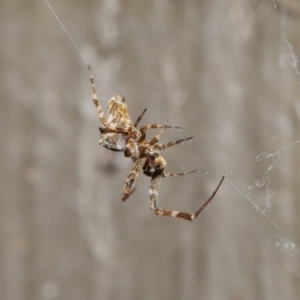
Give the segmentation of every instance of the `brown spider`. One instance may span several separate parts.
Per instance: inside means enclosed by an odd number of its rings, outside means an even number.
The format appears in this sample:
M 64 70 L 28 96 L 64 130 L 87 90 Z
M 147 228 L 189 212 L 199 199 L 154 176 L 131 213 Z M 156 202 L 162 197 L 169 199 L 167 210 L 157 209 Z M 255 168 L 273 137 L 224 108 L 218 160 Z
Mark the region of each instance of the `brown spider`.
M 163 173 L 167 163 L 160 154 L 159 151 L 192 139 L 191 137 L 170 142 L 166 144 L 158 144 L 159 140 L 165 128 L 180 128 L 175 126 L 154 124 L 143 126 L 138 130 L 137 126 L 147 109 L 144 110 L 135 123 L 133 123 L 129 115 L 127 105 L 123 96 L 119 95 L 113 96 L 108 102 L 108 109 L 107 118 L 106 120 L 98 99 L 92 73 L 88 65 L 92 90 L 92 97 L 98 113 L 99 119 L 103 127 L 100 127 L 101 139 L 100 137 L 99 144 L 108 149 L 114 151 L 122 151 L 126 157 L 132 157 L 134 164 L 125 181 L 121 198 L 125 202 L 129 197 L 136 180 L 142 170 L 145 175 L 151 177 L 151 184 L 150 184 L 148 201 L 150 208 L 156 215 L 163 216 L 175 217 L 191 221 L 196 219 L 200 213 L 214 197 L 222 183 L 224 179 L 224 175 L 213 193 L 205 203 L 194 213 L 189 213 L 158 208 L 156 204 L 161 177 L 167 177 L 182 176 L 191 173 L 196 172 L 196 170 L 179 173 Z M 160 129 L 157 135 L 149 141 L 146 140 L 146 130 L 150 129 Z

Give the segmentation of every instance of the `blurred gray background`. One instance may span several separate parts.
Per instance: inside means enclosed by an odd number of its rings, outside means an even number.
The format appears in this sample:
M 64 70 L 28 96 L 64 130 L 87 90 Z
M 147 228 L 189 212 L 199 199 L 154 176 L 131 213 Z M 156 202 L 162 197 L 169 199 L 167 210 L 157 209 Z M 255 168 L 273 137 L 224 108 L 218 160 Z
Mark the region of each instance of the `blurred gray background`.
M 149 109 L 140 124 L 163 123 L 169 116 L 169 123 L 183 127 L 182 131 L 169 130 L 164 133 L 163 142 L 194 135 L 194 142 L 165 150 L 163 154 L 168 163 L 166 173 L 195 169 L 199 172 L 184 177 L 163 179 L 158 201 L 160 207 L 193 212 L 209 197 L 224 174 L 226 179 L 215 198 L 194 223 L 176 219 L 156 217 L 149 209 L 147 202 L 150 179 L 141 174 L 135 192 L 127 203 L 121 203 L 120 198 L 124 180 L 132 165 L 132 160 L 98 146 L 99 122 L 91 97 L 91 89 L 86 65 L 43 0 L 1 0 L 0 5 L 0 87 L 1 91 L 0 130 L 0 295 L 5 300 L 165 299 L 251 300 L 256 299 L 300 299 L 300 198 L 299 158 L 300 76 L 297 58 L 300 54 L 300 5 L 298 0 L 266 1 L 252 0 L 148 0 L 93 0 L 50 0 L 52 5 L 92 67 L 99 97 L 105 111 L 108 99 L 118 92 L 126 97 L 132 119 L 136 119 L 145 107 Z

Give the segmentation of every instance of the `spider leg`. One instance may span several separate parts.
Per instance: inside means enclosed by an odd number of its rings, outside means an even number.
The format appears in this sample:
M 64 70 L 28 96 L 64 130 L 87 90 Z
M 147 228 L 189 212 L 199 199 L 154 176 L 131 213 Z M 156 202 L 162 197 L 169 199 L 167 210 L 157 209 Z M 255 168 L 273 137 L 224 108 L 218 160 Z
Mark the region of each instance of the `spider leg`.
M 196 170 L 191 170 L 193 171 L 189 171 L 177 173 L 162 173 L 162 177 L 166 178 L 167 177 L 173 177 L 182 176 L 192 173 L 196 172 Z M 153 176 L 155 171 L 145 170 L 142 172 L 147 176 L 151 177 Z
M 157 143 L 159 140 L 164 131 L 165 128 L 169 128 L 165 126 L 167 126 L 168 119 L 167 117 L 166 123 L 163 125 L 159 125 L 162 126 L 159 128 L 161 128 L 157 135 L 156 136 L 152 138 L 153 139 L 149 141 L 148 144 L 151 146 Z M 152 124 L 154 125 L 158 125 L 160 124 Z M 150 125 L 148 126 L 153 126 L 151 125 Z
M 126 178 L 123 188 L 123 192 L 121 196 L 121 200 L 124 201 L 126 201 L 129 197 L 131 193 L 131 189 L 132 189 L 137 178 L 145 163 L 147 158 L 145 157 L 141 157 L 143 158 L 140 158 L 135 162 L 133 167 Z
M 172 141 L 167 143 L 168 144 L 161 145 L 163 144 L 155 144 L 154 146 L 156 149 L 163 150 L 167 148 L 175 145 L 180 144 L 186 141 L 191 140 L 194 138 L 192 137 L 187 137 L 189 138 L 180 139 L 176 141 Z
M 99 119 L 101 123 L 105 126 L 106 126 L 106 122 L 104 114 L 99 102 L 96 91 L 96 86 L 95 88 L 94 79 L 91 70 L 90 66 L 88 64 L 88 68 L 90 77 L 91 84 L 92 86 L 92 98 L 95 105 L 97 109 Z
M 134 124 L 134 127 L 137 127 L 141 119 L 145 113 L 147 109 L 148 108 L 145 108 L 141 115 L 140 115 Z
M 158 191 L 162 175 L 163 170 L 156 170 L 153 175 L 151 181 L 150 189 L 149 190 L 149 196 L 148 203 L 150 204 L 150 208 L 156 215 L 161 216 L 165 216 L 179 218 L 190 221 L 194 221 L 201 212 L 209 203 L 214 197 L 215 196 L 223 181 L 224 179 L 224 175 L 222 178 L 216 189 L 206 202 L 194 213 L 189 213 L 172 210 L 168 210 L 159 208 L 156 206 L 156 202 L 158 194 Z
M 136 140 L 140 139 L 141 135 L 140 131 L 135 128 L 132 126 L 126 126 L 120 125 L 116 123 L 112 123 L 103 128 L 99 128 L 100 132 L 103 133 L 115 133 L 128 135 L 130 137 L 135 139 Z
M 181 127 L 177 126 L 168 125 L 164 124 L 165 125 L 159 124 L 149 124 L 151 125 L 142 126 L 140 130 L 140 131 L 142 135 L 142 136 L 144 140 L 146 135 L 145 131 L 151 129 L 163 129 L 161 128 L 167 129 L 165 128 L 172 129 L 182 129 Z
M 159 124 L 149 124 L 151 125 L 146 125 L 141 127 L 140 131 L 143 132 L 150 129 L 156 129 L 167 128 L 178 129 L 182 129 L 181 127 L 177 126 L 168 125 L 164 124 L 165 125 Z

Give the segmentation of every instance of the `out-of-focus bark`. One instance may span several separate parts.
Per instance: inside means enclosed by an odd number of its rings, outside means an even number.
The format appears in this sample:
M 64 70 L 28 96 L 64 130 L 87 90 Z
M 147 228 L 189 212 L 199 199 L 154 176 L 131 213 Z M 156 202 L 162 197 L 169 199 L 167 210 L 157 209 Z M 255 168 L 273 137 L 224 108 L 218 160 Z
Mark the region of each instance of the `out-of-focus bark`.
M 299 144 L 284 148 L 299 139 L 298 126 L 300 113 L 299 96 L 300 75 L 296 59 L 300 52 L 299 33 L 300 5 L 295 1 L 250 1 L 240 0 L 174 1 L 162 0 L 140 1 L 101 0 L 97 1 L 54 1 L 50 2 L 92 67 L 99 97 L 103 108 L 111 96 L 117 93 L 125 95 L 133 120 L 147 107 L 142 123 L 163 123 L 169 116 L 169 123 L 183 127 L 183 132 L 165 131 L 163 141 L 194 135 L 194 143 L 167 149 L 163 154 L 168 163 L 167 171 L 178 172 L 196 168 L 199 173 L 181 178 L 168 178 L 163 180 L 159 194 L 159 206 L 193 212 L 207 199 L 223 175 L 227 178 L 214 200 L 193 224 L 178 220 L 156 217 L 147 206 L 149 178 L 142 176 L 138 179 L 135 192 L 125 204 L 119 200 L 124 180 L 132 165 L 130 159 L 97 146 L 99 122 L 91 98 L 91 89 L 86 65 L 43 1 L 5 1 L 0 2 L 1 126 L 0 144 L 0 295 L 5 300 L 66 299 L 75 300 L 96 299 L 300 299 L 300 246 L 296 241 L 299 235 Z

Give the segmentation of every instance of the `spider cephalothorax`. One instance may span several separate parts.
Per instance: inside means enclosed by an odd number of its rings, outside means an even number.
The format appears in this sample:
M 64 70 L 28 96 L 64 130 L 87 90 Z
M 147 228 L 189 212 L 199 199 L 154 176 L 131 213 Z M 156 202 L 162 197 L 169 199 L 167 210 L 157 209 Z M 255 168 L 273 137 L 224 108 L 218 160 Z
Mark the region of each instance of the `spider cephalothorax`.
M 191 214 L 183 212 L 158 208 L 156 204 L 161 177 L 169 177 L 180 176 L 195 172 L 195 170 L 187 172 L 177 173 L 163 173 L 167 163 L 164 158 L 160 155 L 160 151 L 193 138 L 191 137 L 170 142 L 166 144 L 160 144 L 158 143 L 165 128 L 180 128 L 175 126 L 156 124 L 147 125 L 137 129 L 138 124 L 146 111 L 144 110 L 135 123 L 133 123 L 129 115 L 127 105 L 124 97 L 120 95 L 116 95 L 109 100 L 108 105 L 108 112 L 106 120 L 98 99 L 92 73 L 89 66 L 90 77 L 92 88 L 92 95 L 94 103 L 97 109 L 100 122 L 102 126 L 100 129 L 101 137 L 98 143 L 109 150 L 118 151 L 123 151 L 125 156 L 132 158 L 134 164 L 125 181 L 121 198 L 125 202 L 129 197 L 136 180 L 142 170 L 146 176 L 151 177 L 148 200 L 151 209 L 156 215 L 163 216 L 175 217 L 191 221 L 194 220 L 213 198 L 224 180 L 224 176 L 211 196 L 196 212 Z M 160 129 L 157 135 L 147 142 L 146 138 L 146 130 L 150 129 Z

